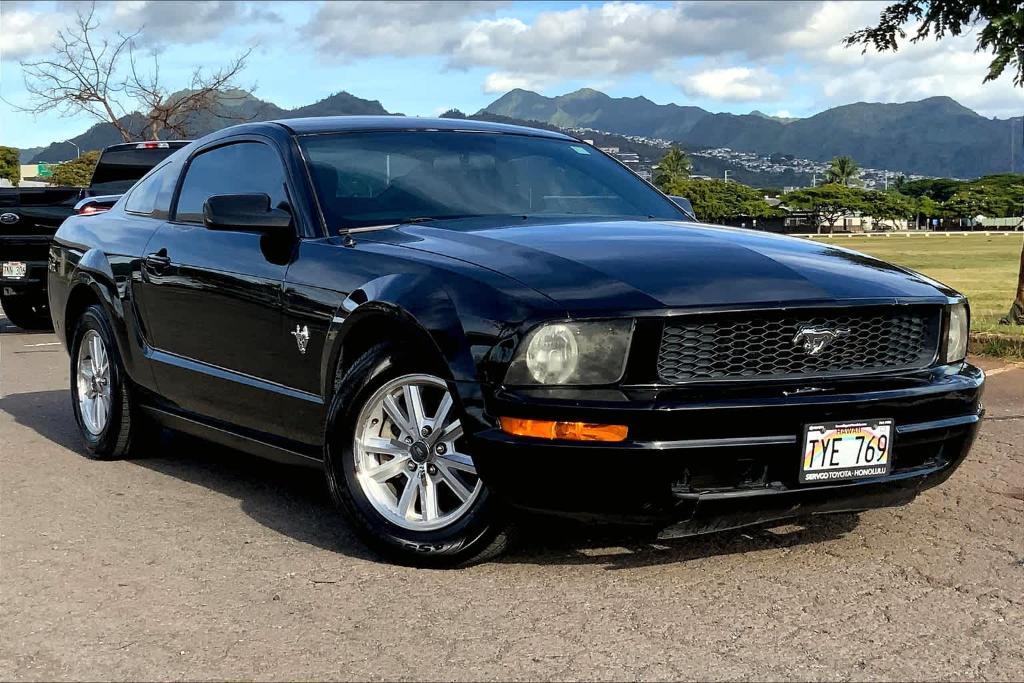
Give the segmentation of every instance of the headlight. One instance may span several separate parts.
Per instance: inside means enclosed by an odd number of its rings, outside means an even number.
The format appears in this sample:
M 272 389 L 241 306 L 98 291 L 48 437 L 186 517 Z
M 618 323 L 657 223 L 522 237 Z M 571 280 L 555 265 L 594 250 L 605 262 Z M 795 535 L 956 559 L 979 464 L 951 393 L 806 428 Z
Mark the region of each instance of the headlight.
M 965 304 L 958 304 L 950 307 L 950 313 L 947 339 L 946 362 L 951 363 L 963 360 L 966 356 L 969 334 L 968 323 L 968 312 Z
M 597 385 L 614 383 L 623 376 L 633 327 L 633 320 L 545 324 L 534 329 L 519 348 L 506 374 L 505 383 L 511 385 Z

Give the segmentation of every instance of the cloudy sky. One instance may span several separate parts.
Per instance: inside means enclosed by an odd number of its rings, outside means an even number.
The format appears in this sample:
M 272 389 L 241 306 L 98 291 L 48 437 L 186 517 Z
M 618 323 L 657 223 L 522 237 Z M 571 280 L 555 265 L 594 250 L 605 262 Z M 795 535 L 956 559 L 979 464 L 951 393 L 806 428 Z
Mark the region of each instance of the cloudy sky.
M 863 54 L 840 46 L 842 36 L 875 20 L 884 2 L 691 2 L 669 3 L 595 2 L 364 2 L 125 2 L 96 4 L 103 33 L 140 31 L 138 48 L 160 54 L 162 78 L 174 89 L 185 84 L 194 67 L 221 65 L 247 46 L 256 46 L 241 84 L 256 86 L 256 95 L 284 107 L 304 106 L 341 89 L 382 103 L 387 110 L 432 116 L 451 107 L 474 112 L 508 90 L 518 87 L 555 95 L 587 86 L 618 96 L 643 95 L 659 103 L 695 104 L 712 111 L 748 112 L 756 108 L 771 114 L 806 116 L 831 106 L 860 101 L 904 101 L 945 94 L 987 116 L 1005 117 L 1024 113 L 1024 91 L 1013 88 L 1008 74 L 995 83 L 981 84 L 990 56 L 974 53 L 976 35 L 906 46 L 894 55 Z M 44 58 L 55 35 L 83 5 L 66 2 L 0 1 L 0 143 L 23 147 L 41 145 L 82 132 L 92 121 L 85 117 L 27 116 L 11 106 L 26 102 L 19 61 Z

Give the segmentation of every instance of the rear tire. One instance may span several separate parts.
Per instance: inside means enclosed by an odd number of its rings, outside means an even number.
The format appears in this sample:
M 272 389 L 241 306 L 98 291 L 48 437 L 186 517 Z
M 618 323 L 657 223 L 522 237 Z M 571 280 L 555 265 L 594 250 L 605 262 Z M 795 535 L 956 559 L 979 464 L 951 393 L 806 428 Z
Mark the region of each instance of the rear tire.
M 385 342 L 369 349 L 343 373 L 331 404 L 325 436 L 325 464 L 329 488 L 336 503 L 348 513 L 360 538 L 371 548 L 395 563 L 423 567 L 446 568 L 473 564 L 499 555 L 508 543 L 508 531 L 501 508 L 475 474 L 475 466 L 462 445 L 461 428 L 449 385 L 441 379 L 438 370 L 423 362 L 423 351 L 415 353 Z M 411 434 L 436 424 L 434 437 Z M 412 386 L 418 408 L 410 410 L 408 389 Z M 433 392 L 435 402 L 431 405 L 426 392 Z M 400 420 L 390 418 L 397 409 Z
M 76 322 L 70 348 L 70 387 L 73 409 L 85 448 L 86 457 L 100 460 L 127 458 L 142 439 L 147 427 L 132 396 L 132 387 L 124 370 L 112 332 L 103 310 L 99 305 L 93 304 L 85 309 Z
M 25 330 L 52 330 L 53 326 L 46 296 L 37 292 L 30 292 L 11 296 L 5 295 L 0 296 L 0 302 L 6 316 L 14 325 Z

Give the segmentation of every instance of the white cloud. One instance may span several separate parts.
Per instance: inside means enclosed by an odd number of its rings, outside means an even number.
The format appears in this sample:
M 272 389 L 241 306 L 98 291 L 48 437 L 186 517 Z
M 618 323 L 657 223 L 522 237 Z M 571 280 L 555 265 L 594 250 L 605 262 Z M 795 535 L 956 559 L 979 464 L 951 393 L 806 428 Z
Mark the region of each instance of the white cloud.
M 917 43 L 904 40 L 897 52 L 876 53 L 872 50 L 864 52 L 858 47 L 846 48 L 839 44 L 841 37 L 877 18 L 877 13 L 870 16 L 847 16 L 845 26 L 837 26 L 831 31 L 830 40 L 804 52 L 801 56 L 807 65 L 802 69 L 801 80 L 818 91 L 818 106 L 823 108 L 858 101 L 881 102 L 903 102 L 937 96 L 948 96 L 971 108 L 990 116 L 1019 116 L 1024 110 L 1024 91 L 1013 86 L 1009 70 L 998 80 L 985 84 L 984 80 L 992 55 L 976 51 L 976 35 L 972 30 L 958 37 L 948 37 L 939 41 L 930 38 Z M 827 12 L 853 11 L 844 2 L 839 8 L 829 7 Z
M 138 45 L 154 47 L 171 44 L 189 44 L 218 39 L 227 30 L 239 27 L 249 29 L 259 23 L 279 23 L 280 17 L 265 4 L 224 0 L 210 0 L 190 2 L 179 0 L 126 0 L 122 2 L 100 2 L 95 4 L 96 37 L 113 38 L 117 33 L 132 34 L 138 32 L 134 42 Z M 23 2 L 15 3 L 4 0 L 0 14 L 0 56 L 5 60 L 15 60 L 41 56 L 49 52 L 59 30 L 74 26 L 77 12 L 87 13 L 91 6 L 86 3 L 64 2 L 49 4 Z
M 514 75 L 500 72 L 496 72 L 487 75 L 483 85 L 483 91 L 486 93 L 502 94 L 514 89 L 525 89 L 534 90 L 541 89 L 545 83 L 544 79 L 540 79 L 533 77 Z
M 777 43 L 775 48 L 781 51 L 816 51 L 834 49 L 840 52 L 860 52 L 855 48 L 847 50 L 840 45 L 843 38 L 858 29 L 877 22 L 880 13 L 889 2 L 859 2 L 831 1 L 817 4 L 804 14 L 791 31 L 784 36 L 784 40 Z
M 319 6 L 313 17 L 301 30 L 304 37 L 311 39 L 318 52 L 325 57 L 342 60 L 363 57 L 389 55 L 399 57 L 448 54 L 472 26 L 470 19 L 490 14 L 498 10 L 502 5 L 486 2 L 418 2 L 327 2 Z
M 57 36 L 57 31 L 66 24 L 68 17 L 65 13 L 53 10 L 40 12 L 32 10 L 23 5 L 9 6 L 5 5 L 0 10 L 0 58 L 7 60 L 18 60 L 36 55 L 46 50 Z
M 739 2 L 681 3 L 668 6 L 625 2 L 612 2 L 597 6 L 583 6 L 570 9 L 540 12 L 530 23 L 510 18 L 478 21 L 447 56 L 452 66 L 467 68 L 477 66 L 491 67 L 512 75 L 578 78 L 612 75 L 618 76 L 667 68 L 678 58 L 695 56 L 716 57 L 727 55 L 766 56 L 771 54 L 774 40 L 792 30 L 795 20 L 815 7 L 812 3 Z
M 171 43 L 182 44 L 198 43 L 218 38 L 227 30 L 238 27 L 251 27 L 254 23 L 280 21 L 280 17 L 262 3 L 235 2 L 227 0 L 186 1 L 180 0 L 137 0 L 129 2 L 118 2 L 113 4 L 107 22 L 110 28 L 127 33 L 141 32 L 136 42 L 141 44 L 156 45 Z
M 709 98 L 717 100 L 746 102 L 774 100 L 781 95 L 782 91 L 779 77 L 763 68 L 734 67 L 708 69 L 681 79 L 678 84 L 683 91 L 692 96 Z

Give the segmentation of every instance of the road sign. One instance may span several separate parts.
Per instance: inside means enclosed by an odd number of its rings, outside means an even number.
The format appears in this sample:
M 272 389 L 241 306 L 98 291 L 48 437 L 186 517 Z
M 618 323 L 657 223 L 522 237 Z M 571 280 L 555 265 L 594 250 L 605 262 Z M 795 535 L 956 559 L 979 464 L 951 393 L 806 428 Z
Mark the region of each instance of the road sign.
M 53 176 L 51 165 L 43 163 L 37 163 L 37 177 L 45 178 Z

